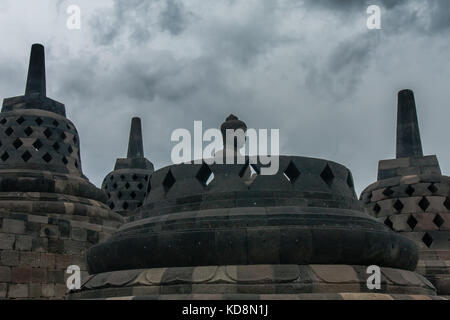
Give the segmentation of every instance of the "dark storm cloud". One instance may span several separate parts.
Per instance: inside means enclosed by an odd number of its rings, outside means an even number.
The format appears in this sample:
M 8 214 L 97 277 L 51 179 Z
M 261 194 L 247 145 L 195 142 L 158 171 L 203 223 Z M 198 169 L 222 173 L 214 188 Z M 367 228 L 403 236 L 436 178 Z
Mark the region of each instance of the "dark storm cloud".
M 150 29 L 154 26 L 158 26 L 160 30 L 167 31 L 173 35 L 179 35 L 183 30 L 187 24 L 190 13 L 186 11 L 183 3 L 179 0 L 171 0 L 165 1 L 159 0 L 155 1 L 139 0 L 131 0 L 127 1 L 114 1 L 112 10 L 104 10 L 90 22 L 95 31 L 95 39 L 99 44 L 106 45 L 110 44 L 118 39 L 121 35 L 125 35 L 131 40 L 138 44 L 146 41 L 152 36 Z
M 171 34 L 176 35 L 180 34 L 185 26 L 187 22 L 187 16 L 185 11 L 184 6 L 179 0 L 168 0 L 166 3 L 166 7 L 160 14 L 159 19 L 159 23 L 163 31 L 164 30 L 168 30 Z
M 425 150 L 438 150 L 442 168 L 450 159 L 442 140 L 429 138 L 443 135 L 433 123 L 450 117 L 446 107 L 450 99 L 446 84 L 450 75 L 446 56 L 449 7 L 446 0 L 376 1 L 298 0 L 224 0 L 210 1 L 154 0 L 111 0 L 92 8 L 92 2 L 79 0 L 84 21 L 81 31 L 64 32 L 52 26 L 31 37 L 25 37 L 19 48 L 46 38 L 49 95 L 66 104 L 68 116 L 76 125 L 80 134 L 83 170 L 97 185 L 113 167 L 116 158 L 125 156 L 131 116 L 142 116 L 146 156 L 159 168 L 170 163 L 171 133 L 176 128 L 192 129 L 194 120 L 203 120 L 204 128 L 218 127 L 228 114 L 234 113 L 254 128 L 280 128 L 281 153 L 319 157 L 341 162 L 352 170 L 359 191 L 376 178 L 376 164 L 379 159 L 393 157 L 394 147 L 396 90 L 409 86 L 416 91 L 419 106 L 427 105 L 427 113 L 418 108 Z M 28 52 L 18 56 L 15 48 L 5 53 L 1 51 L 0 81 L 3 97 L 23 93 Z M 382 5 L 382 30 L 372 31 L 366 29 L 367 7 L 370 3 Z M 63 26 L 68 1 L 59 1 L 57 11 Z M 30 21 L 28 32 L 45 22 Z M 14 8 L 17 2 L 9 1 L 7 7 Z M 77 44 L 68 43 L 75 38 L 79 39 Z M 431 112 L 433 107 L 441 113 Z

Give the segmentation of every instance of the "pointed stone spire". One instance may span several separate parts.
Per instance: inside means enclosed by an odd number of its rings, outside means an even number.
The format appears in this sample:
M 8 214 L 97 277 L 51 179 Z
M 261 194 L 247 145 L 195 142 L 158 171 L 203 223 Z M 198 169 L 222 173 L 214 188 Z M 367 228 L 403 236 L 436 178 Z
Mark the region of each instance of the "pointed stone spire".
M 33 93 L 39 93 L 44 96 L 46 96 L 46 88 L 45 65 L 45 59 L 44 46 L 40 44 L 33 44 L 31 50 L 28 73 L 26 88 L 25 94 L 27 95 Z
M 416 110 L 414 95 L 413 91 L 409 90 L 403 90 L 398 93 L 398 103 L 397 126 L 397 139 L 396 156 L 397 158 L 410 157 L 418 157 L 423 156 L 421 141 Z
M 137 117 L 132 118 L 129 140 L 128 151 L 127 158 L 142 158 L 144 157 L 143 146 L 142 136 L 141 123 L 141 119 Z

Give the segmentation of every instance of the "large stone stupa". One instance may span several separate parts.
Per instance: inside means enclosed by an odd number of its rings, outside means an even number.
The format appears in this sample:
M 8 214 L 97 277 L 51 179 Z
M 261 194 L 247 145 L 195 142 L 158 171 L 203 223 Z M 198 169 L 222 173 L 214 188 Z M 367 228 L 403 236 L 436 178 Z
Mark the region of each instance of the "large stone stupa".
M 371 215 L 395 231 L 411 239 L 419 246 L 420 258 L 417 271 L 427 276 L 436 287 L 440 295 L 450 295 L 450 177 L 442 175 L 436 155 L 423 156 L 423 154 L 415 103 L 414 95 L 411 90 L 401 90 L 398 95 L 397 136 L 396 159 L 379 161 L 377 181 L 366 188 L 361 195 L 361 199 Z
M 356 196 L 351 172 L 345 167 L 333 161 L 295 156 L 279 156 L 279 172 L 274 175 L 260 175 L 261 164 L 200 164 L 188 163 L 167 166 L 154 172 L 150 179 L 144 204 L 136 211 L 134 216 L 109 239 L 90 248 L 87 254 L 90 275 L 84 282 L 81 289 L 70 293 L 70 299 L 88 298 L 194 299 L 437 299 L 432 283 L 413 271 L 418 262 L 418 252 L 415 243 L 367 215 Z M 367 285 L 367 267 L 373 265 L 381 267 L 381 289 L 370 290 Z M 257 176 L 249 180 L 246 174 L 250 165 Z M 231 128 L 232 124 L 227 123 L 222 127 Z M 241 120 L 238 128 L 246 127 Z M 227 121 L 237 121 L 235 116 Z
M 63 298 L 67 289 L 65 279 L 68 275 L 65 269 L 70 265 L 78 265 L 82 271 L 86 272 L 85 250 L 90 246 L 104 239 L 122 223 L 123 218 L 107 206 L 105 193 L 93 185 L 83 174 L 81 165 L 79 136 L 73 123 L 67 119 L 64 104 L 46 97 L 44 46 L 35 43 L 32 47 L 25 95 L 4 99 L 3 106 L 0 116 L 0 298 Z

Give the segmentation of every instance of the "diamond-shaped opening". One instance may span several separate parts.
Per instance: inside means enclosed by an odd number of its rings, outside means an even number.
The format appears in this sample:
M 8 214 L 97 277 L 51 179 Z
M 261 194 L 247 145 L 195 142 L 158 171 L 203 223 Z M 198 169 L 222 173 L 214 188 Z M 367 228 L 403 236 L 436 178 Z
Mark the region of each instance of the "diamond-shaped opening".
M 115 190 L 118 186 L 117 183 L 115 183 L 112 185 Z
M 68 124 L 66 124 L 67 129 L 69 129 L 70 131 L 71 127 L 69 124 Z
M 71 146 L 69 145 L 68 149 L 68 153 L 71 154 L 72 154 L 73 150 Z
M 114 176 L 112 174 L 110 177 L 111 182 L 112 181 L 114 180 Z
M 38 116 L 35 120 L 36 123 L 40 126 L 43 122 L 43 120 L 39 117 Z
M 25 120 L 22 116 L 20 117 L 15 121 L 19 124 L 19 125 L 23 123 Z
M 67 165 L 68 163 L 68 161 L 66 157 L 64 155 L 62 158 L 62 163 L 63 161 L 64 165 Z
M 389 197 L 393 195 L 394 193 L 394 191 L 389 187 L 387 188 L 382 192 L 385 196 Z
M 169 170 L 164 179 L 162 184 L 166 193 L 171 189 L 176 182 L 176 181 L 171 171 L 172 170 Z
M 212 171 L 209 166 L 205 163 L 203 163 L 196 175 L 196 179 L 204 186 L 208 186 L 212 181 L 214 179 L 214 175 Z
M 335 177 L 331 169 L 328 164 L 327 164 L 325 168 L 320 175 L 321 177 L 328 186 L 331 187 L 332 184 Z
M 75 160 L 74 165 L 78 170 L 79 165 L 77 160 Z
M 443 204 L 446 208 L 446 209 L 450 211 L 450 201 L 449 197 L 446 197 L 446 198 Z
M 435 219 L 434 217 L 433 223 L 439 228 L 443 225 L 445 221 L 444 220 L 439 214 L 436 214 Z
M 52 135 L 52 131 L 48 128 L 47 127 L 44 131 L 45 136 L 48 138 Z
M 24 129 L 24 133 L 28 136 L 30 136 L 33 132 L 33 130 L 29 127 L 28 127 Z
M 58 151 L 60 148 L 60 146 L 56 141 L 53 145 L 54 150 Z
M 125 184 L 125 188 L 128 189 L 130 188 L 130 184 L 128 182 Z
M 284 172 L 284 175 L 287 180 L 293 184 L 294 184 L 296 180 L 297 180 L 301 173 L 300 172 L 293 162 L 291 161 Z
M 143 189 L 144 185 L 141 183 L 140 182 L 137 186 L 138 189 L 141 190 Z
M 63 131 L 60 135 L 61 139 L 64 140 L 65 140 L 67 136 L 66 135 Z
M 132 180 L 135 181 L 137 180 L 137 175 L 135 174 L 132 175 Z
M 136 194 L 134 191 L 130 193 L 131 198 L 134 199 L 135 199 L 137 195 Z
M 52 122 L 55 127 L 58 127 L 59 126 L 59 122 L 56 120 L 55 120 Z
M 120 178 L 121 180 L 125 180 L 125 176 L 123 175 L 121 175 Z
M 250 164 L 248 160 L 246 163 L 241 169 L 239 173 L 240 178 L 241 178 L 246 185 L 249 186 L 253 183 L 258 176 L 259 172 L 259 170 L 254 164 Z
M 38 150 L 43 146 L 42 142 L 38 139 L 33 143 L 33 147 L 37 150 Z
M 430 247 L 434 241 L 434 239 L 427 233 L 426 232 L 422 239 L 423 243 L 428 247 Z
M 407 221 L 407 223 L 413 231 L 416 226 L 418 222 L 414 217 L 415 216 L 411 215 L 410 216 Z
M 376 203 L 373 208 L 374 213 L 377 215 L 378 215 L 381 210 L 381 208 L 378 203 Z
M 26 151 L 21 155 L 23 156 L 21 156 L 24 161 L 26 162 L 33 156 L 27 151 Z
M 415 191 L 415 189 L 410 185 L 409 184 L 405 190 L 405 193 L 409 195 L 410 196 L 412 196 Z
M 420 200 L 418 204 L 420 208 L 424 211 L 426 211 L 430 204 L 430 203 L 427 199 L 426 197 L 422 197 L 422 199 Z
M 390 218 L 388 216 L 383 223 L 391 229 L 393 229 L 393 224 Z
M 108 191 L 107 196 L 107 198 L 110 199 L 111 197 L 111 195 Z
M 127 210 L 129 206 L 127 202 L 124 202 L 122 206 L 124 210 Z
M 10 127 L 9 127 L 5 130 L 5 134 L 8 136 L 9 136 L 15 131 Z
M 137 204 L 137 207 L 141 207 L 143 204 L 144 203 L 140 202 Z
M 52 159 L 51 155 L 48 153 L 47 153 L 41 158 L 47 163 L 49 163 Z
M 74 136 L 73 139 L 74 144 L 76 145 L 78 141 L 76 136 Z
M 393 208 L 395 209 L 399 212 L 403 209 L 404 205 L 403 204 L 400 200 L 397 199 L 395 203 L 393 204 Z
M 144 180 L 147 181 L 149 177 L 148 175 L 145 175 Z
M 434 183 L 431 183 L 428 188 L 429 191 L 434 194 L 435 193 L 439 190 L 438 189 L 435 185 Z
M 109 209 L 114 209 L 115 206 L 114 203 L 111 202 L 109 206 L 111 208 Z
M 13 143 L 13 147 L 14 145 L 15 149 L 19 149 L 23 144 L 24 143 L 20 140 L 22 139 L 17 138 Z
M 351 173 L 349 172 L 347 176 L 347 184 L 349 188 L 353 188 L 354 187 L 354 183 Z
M 0 124 L 4 125 L 7 121 L 5 118 L 3 118 L 0 120 Z
M 9 157 L 9 154 L 5 151 L 2 155 L 1 157 L 2 161 L 6 161 Z
M 117 195 L 118 199 L 121 199 L 123 195 L 122 192 L 118 192 Z

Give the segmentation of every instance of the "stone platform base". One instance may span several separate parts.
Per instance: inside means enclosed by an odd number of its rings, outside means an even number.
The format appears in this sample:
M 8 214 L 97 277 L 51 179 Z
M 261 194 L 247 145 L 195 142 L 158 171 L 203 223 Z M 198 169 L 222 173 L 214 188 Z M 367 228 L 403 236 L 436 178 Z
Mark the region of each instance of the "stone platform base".
M 415 271 L 423 275 L 433 284 L 437 291 L 438 295 L 445 296 L 450 294 L 450 250 L 424 250 L 420 252 L 420 259 L 417 267 Z
M 82 289 L 68 294 L 68 299 L 243 299 L 247 300 L 262 299 L 329 299 L 333 300 L 366 299 L 436 299 L 435 288 L 426 278 L 414 272 L 390 268 L 381 268 L 381 290 L 368 290 L 367 285 L 367 279 L 370 275 L 366 273 L 366 266 L 332 265 L 241 265 L 237 266 L 216 266 L 146 269 L 118 271 L 98 274 L 90 276 L 83 282 Z

